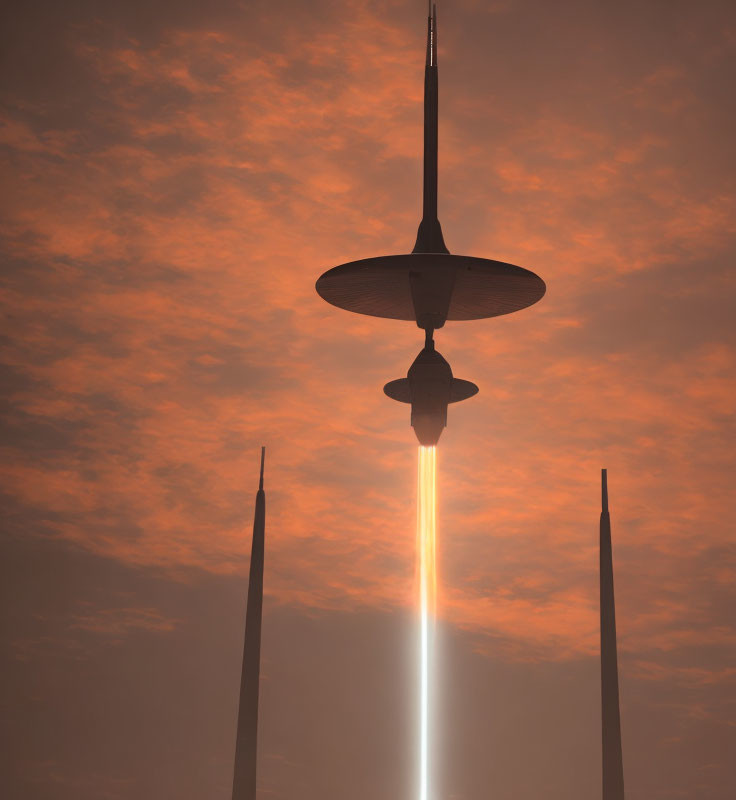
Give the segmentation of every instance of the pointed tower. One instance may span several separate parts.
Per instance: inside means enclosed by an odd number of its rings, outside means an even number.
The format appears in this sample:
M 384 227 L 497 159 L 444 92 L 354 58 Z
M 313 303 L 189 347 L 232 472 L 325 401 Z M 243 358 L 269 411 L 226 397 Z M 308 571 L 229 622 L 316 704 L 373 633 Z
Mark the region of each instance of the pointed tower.
M 256 498 L 250 568 L 238 718 L 232 800 L 256 800 L 257 731 L 258 711 L 260 654 L 263 590 L 265 515 L 265 494 L 263 486 L 264 476 L 265 446 L 261 453 L 260 481 Z
M 608 504 L 607 469 L 602 469 L 602 510 L 600 520 L 600 610 L 601 666 L 602 734 L 602 800 L 624 800 L 624 788 L 619 699 L 613 570 L 610 518 Z

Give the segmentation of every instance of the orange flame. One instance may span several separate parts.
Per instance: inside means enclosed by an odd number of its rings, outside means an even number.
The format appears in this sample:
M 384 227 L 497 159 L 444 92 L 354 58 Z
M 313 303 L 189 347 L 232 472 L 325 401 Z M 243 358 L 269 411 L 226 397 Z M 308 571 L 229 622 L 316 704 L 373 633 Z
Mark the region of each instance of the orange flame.
M 418 557 L 420 613 L 425 608 L 430 617 L 435 617 L 437 607 L 436 538 L 436 513 L 437 509 L 436 480 L 436 470 L 437 458 L 436 447 L 419 446 L 418 469 L 417 549 Z

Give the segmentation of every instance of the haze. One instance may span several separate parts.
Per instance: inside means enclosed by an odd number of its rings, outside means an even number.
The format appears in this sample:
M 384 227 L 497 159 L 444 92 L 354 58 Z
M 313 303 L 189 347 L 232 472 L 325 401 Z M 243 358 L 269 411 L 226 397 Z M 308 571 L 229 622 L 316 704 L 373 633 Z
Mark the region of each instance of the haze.
M 421 346 L 421 332 L 409 324 L 350 315 L 326 305 L 313 290 L 318 274 L 340 262 L 411 249 L 419 219 L 425 10 L 421 2 L 30 1 L 4 9 L 2 91 L 5 454 L 2 481 L 7 524 L 3 540 L 2 795 L 13 800 L 226 800 L 230 792 L 250 532 L 261 444 L 268 445 L 266 559 L 259 789 L 272 800 L 404 800 L 414 792 L 414 490 L 416 446 L 407 411 L 383 396 L 382 384 L 403 374 Z M 436 342 L 458 375 L 478 383 L 480 395 L 452 409 L 439 449 L 439 563 L 442 670 L 439 800 L 586 800 L 600 793 L 597 558 L 600 467 L 609 468 L 618 625 L 624 758 L 628 800 L 728 800 L 734 796 L 734 360 L 734 59 L 736 19 L 732 3 L 655 0 L 609 3 L 456 0 L 440 6 L 440 216 L 449 249 L 533 268 L 549 286 L 542 302 L 509 318 L 446 325 Z

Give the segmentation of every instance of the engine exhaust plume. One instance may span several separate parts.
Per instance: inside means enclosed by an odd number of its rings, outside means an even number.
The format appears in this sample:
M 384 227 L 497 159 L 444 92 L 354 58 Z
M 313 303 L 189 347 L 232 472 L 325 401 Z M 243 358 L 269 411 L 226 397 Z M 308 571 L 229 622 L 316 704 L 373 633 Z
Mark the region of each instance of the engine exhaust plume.
M 418 584 L 419 638 L 419 800 L 429 800 L 431 740 L 430 732 L 433 668 L 433 637 L 435 625 L 437 596 L 436 551 L 436 531 L 437 497 L 436 490 L 437 450 L 435 446 L 419 446 L 418 452 L 417 523 L 417 562 Z

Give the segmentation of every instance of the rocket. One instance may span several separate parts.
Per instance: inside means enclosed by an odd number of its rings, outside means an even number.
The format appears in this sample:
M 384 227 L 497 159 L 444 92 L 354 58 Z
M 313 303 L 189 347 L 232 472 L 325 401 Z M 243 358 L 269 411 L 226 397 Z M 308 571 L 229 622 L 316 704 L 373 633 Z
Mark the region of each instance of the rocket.
M 448 404 L 462 400 L 478 392 L 477 388 L 460 390 L 446 360 L 433 348 L 433 333 L 448 321 L 475 320 L 512 313 L 536 303 L 546 292 L 545 282 L 530 270 L 500 261 L 449 253 L 438 216 L 438 82 L 436 5 L 429 4 L 424 84 L 424 125 L 423 212 L 414 247 L 410 253 L 372 257 L 346 263 L 328 270 L 316 281 L 316 291 L 328 303 L 352 312 L 385 318 L 412 321 L 425 332 L 425 346 L 412 365 L 406 379 L 387 383 L 384 392 L 393 399 L 411 404 L 411 423 L 421 444 L 436 444 L 446 424 Z
M 420 444 L 424 446 L 436 445 L 447 422 L 448 405 L 468 398 L 478 393 L 478 387 L 470 381 L 454 378 L 450 365 L 434 347 L 434 340 L 428 337 L 425 346 L 415 359 L 408 371 L 407 378 L 391 381 L 384 386 L 384 391 L 387 396 L 397 401 L 411 404 L 411 423 Z

